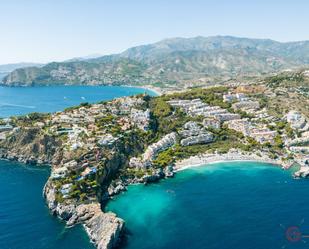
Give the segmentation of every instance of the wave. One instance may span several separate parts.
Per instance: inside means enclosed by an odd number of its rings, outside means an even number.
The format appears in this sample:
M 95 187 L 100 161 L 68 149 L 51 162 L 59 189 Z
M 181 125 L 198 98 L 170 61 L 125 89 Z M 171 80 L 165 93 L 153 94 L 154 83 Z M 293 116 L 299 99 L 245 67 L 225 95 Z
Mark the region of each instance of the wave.
M 5 103 L 0 103 L 0 107 L 17 107 L 31 109 L 35 109 L 36 107 L 37 106 L 22 105 L 15 104 Z

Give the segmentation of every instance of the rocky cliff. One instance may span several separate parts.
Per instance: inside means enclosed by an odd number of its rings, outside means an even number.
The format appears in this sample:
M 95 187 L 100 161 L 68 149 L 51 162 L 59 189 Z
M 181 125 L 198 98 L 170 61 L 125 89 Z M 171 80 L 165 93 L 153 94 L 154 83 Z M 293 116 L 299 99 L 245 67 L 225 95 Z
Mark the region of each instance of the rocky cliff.
M 83 202 L 78 202 L 73 199 L 61 201 L 57 198 L 57 187 L 54 181 L 50 178 L 47 182 L 43 191 L 48 207 L 54 215 L 67 222 L 67 225 L 72 226 L 79 223 L 83 224 L 90 238 L 96 245 L 98 249 L 110 249 L 116 246 L 124 228 L 124 221 L 117 217 L 112 213 L 104 213 L 101 208 L 99 201 L 105 193 L 105 188 L 107 188 L 112 177 L 126 160 L 118 150 L 109 153 L 109 157 L 105 167 L 101 172 L 99 179 L 102 188 L 98 193 L 98 198 L 91 201 Z M 47 164 L 51 165 L 51 172 L 60 167 L 73 156 L 72 153 L 68 153 L 64 151 L 62 141 L 57 137 L 45 134 L 41 128 L 18 128 L 11 132 L 9 136 L 5 140 L 0 143 L 0 157 L 6 159 L 19 161 L 28 164 Z M 126 148 L 119 146 L 120 149 L 126 150 Z
M 44 134 L 40 128 L 19 128 L 12 131 L 5 141 L 0 141 L 0 157 L 12 160 L 16 160 L 24 163 L 33 164 L 49 164 L 53 163 L 55 164 L 59 163 L 62 155 L 61 146 L 61 141 L 55 137 L 50 135 Z
M 100 204 L 98 202 L 94 202 L 87 204 L 81 204 L 69 202 L 60 203 L 57 201 L 55 187 L 50 179 L 49 179 L 44 188 L 44 197 L 46 198 L 47 204 L 52 213 L 67 222 L 67 226 L 72 226 L 78 224 L 83 224 L 92 242 L 96 245 L 98 249 L 111 249 L 117 246 L 119 242 L 119 238 L 121 237 L 124 230 L 124 221 L 121 219 L 116 217 L 116 215 L 112 213 L 104 213 L 101 208 Z

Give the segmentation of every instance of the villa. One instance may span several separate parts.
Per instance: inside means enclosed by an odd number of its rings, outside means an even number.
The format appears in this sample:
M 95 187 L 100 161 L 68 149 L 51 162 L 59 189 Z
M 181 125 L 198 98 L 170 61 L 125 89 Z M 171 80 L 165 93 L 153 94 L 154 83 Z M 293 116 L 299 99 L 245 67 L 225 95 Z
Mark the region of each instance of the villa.
M 223 101 L 226 102 L 240 101 L 244 101 L 248 99 L 245 94 L 241 93 L 237 93 L 235 94 L 227 93 L 229 94 L 224 94 L 223 97 Z
M 106 135 L 100 137 L 99 141 L 98 142 L 99 145 L 104 146 L 110 146 L 114 144 L 114 143 L 119 139 L 115 137 L 110 134 L 106 134 Z
M 290 111 L 286 116 L 287 122 L 290 123 L 291 127 L 294 129 L 303 129 L 305 126 L 307 122 L 306 119 L 300 112 L 293 110 L 294 111 Z
M 63 178 L 67 176 L 68 170 L 66 167 L 62 167 L 58 168 L 53 171 L 52 172 L 50 177 L 52 178 L 50 179 L 58 179 Z
M 132 122 L 132 124 L 137 126 L 139 129 L 147 131 L 149 127 L 150 115 L 150 110 L 148 109 L 145 111 L 140 110 L 136 109 L 133 108 L 131 111 L 130 118 Z
M 64 184 L 61 188 L 60 191 L 63 196 L 64 199 L 65 197 L 65 199 L 69 197 L 69 194 L 71 190 L 73 184 L 69 183 L 68 184 Z

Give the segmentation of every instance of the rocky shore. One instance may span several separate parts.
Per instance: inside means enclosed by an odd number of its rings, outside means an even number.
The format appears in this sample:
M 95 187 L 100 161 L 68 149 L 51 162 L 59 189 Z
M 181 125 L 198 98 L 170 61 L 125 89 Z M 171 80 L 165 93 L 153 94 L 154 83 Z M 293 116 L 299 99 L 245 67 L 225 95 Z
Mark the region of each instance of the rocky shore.
M 299 178 L 308 178 L 309 176 L 309 167 L 307 166 L 304 166 L 300 167 L 300 169 L 294 173 L 294 177 Z
M 111 249 L 117 247 L 124 231 L 125 222 L 112 213 L 104 213 L 99 203 L 95 200 L 85 203 L 79 203 L 69 200 L 62 202 L 58 202 L 56 194 L 56 187 L 50 178 L 46 184 L 43 191 L 48 207 L 54 215 L 65 221 L 68 226 L 73 226 L 77 224 L 82 224 L 92 242 L 100 249 Z M 107 194 L 106 199 L 125 191 L 127 185 L 132 184 L 141 183 L 146 184 L 158 181 L 163 178 L 171 177 L 178 171 L 193 167 L 224 161 L 257 161 L 282 166 L 282 168 L 287 168 L 291 166 L 292 162 L 287 162 L 280 159 L 271 159 L 267 154 L 260 151 L 250 152 L 246 152 L 235 149 L 231 149 L 228 153 L 222 154 L 217 153 L 207 154 L 202 154 L 179 161 L 164 170 L 159 169 L 151 174 L 147 174 L 140 178 L 135 178 L 125 182 L 120 180 L 113 181 L 107 190 Z M 39 159 L 33 155 L 29 154 L 24 155 L 9 151 L 1 151 L 0 157 L 21 162 L 28 164 L 34 164 L 43 163 L 52 164 L 52 160 L 47 159 L 43 160 Z M 303 169 L 298 177 L 303 177 L 308 176 L 309 172 Z M 57 168 L 52 167 L 52 172 Z
M 0 159 L 18 162 L 31 165 L 46 165 L 51 164 L 51 161 L 45 158 L 37 158 L 31 155 L 23 155 L 12 152 L 1 152 L 0 150 Z
M 115 248 L 118 244 L 124 229 L 125 224 L 123 220 L 117 217 L 114 213 L 108 212 L 109 213 L 104 213 L 101 208 L 100 204 L 94 201 L 94 202 L 87 204 L 81 204 L 69 202 L 59 203 L 56 198 L 55 186 L 53 186 L 53 183 L 49 180 L 46 184 L 43 191 L 44 196 L 46 200 L 48 206 L 52 213 L 58 217 L 66 222 L 68 226 L 72 226 L 77 224 L 81 224 L 84 226 L 87 233 L 92 242 L 95 244 L 98 249 L 110 249 Z
M 113 181 L 110 185 L 107 192 L 108 194 L 108 198 L 113 198 L 113 196 L 117 195 L 127 190 L 127 186 L 131 184 L 148 184 L 159 181 L 162 179 L 172 177 L 178 172 L 189 168 L 203 166 L 214 163 L 236 161 L 251 161 L 271 164 L 282 168 L 283 169 L 287 169 L 291 167 L 295 162 L 290 160 L 291 161 L 285 161 L 280 158 L 274 159 L 270 158 L 268 154 L 260 151 L 251 152 L 251 153 L 235 149 L 231 149 L 228 153 L 207 153 L 194 156 L 178 161 L 166 168 L 165 170 L 159 169 L 153 172 L 153 174 L 147 174 L 142 177 L 128 180 L 124 181 L 121 180 Z M 305 171 L 309 177 L 309 171 Z M 304 177 L 305 172 L 304 174 L 298 177 Z

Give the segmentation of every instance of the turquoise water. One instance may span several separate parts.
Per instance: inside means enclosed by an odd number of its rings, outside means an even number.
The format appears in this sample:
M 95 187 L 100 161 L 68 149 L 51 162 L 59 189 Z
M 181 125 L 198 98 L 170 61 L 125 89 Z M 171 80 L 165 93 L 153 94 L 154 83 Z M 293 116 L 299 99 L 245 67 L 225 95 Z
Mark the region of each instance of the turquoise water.
M 82 227 L 75 227 L 71 229 L 66 229 L 64 224 L 56 218 L 51 216 L 42 196 L 42 189 L 49 175 L 48 168 L 27 167 L 23 165 L 4 161 L 0 161 L 0 249 L 94 249 Z M 95 102 L 112 99 L 116 97 L 127 96 L 146 92 L 142 89 L 125 87 L 81 86 L 51 86 L 47 87 L 30 87 L 26 88 L 20 87 L 12 88 L 4 87 L 0 87 L 0 117 L 5 117 L 24 114 L 31 112 L 51 112 L 58 111 L 70 106 L 76 105 L 82 102 Z M 150 95 L 155 95 L 151 92 L 147 91 Z
M 13 162 L 0 161 L 0 248 L 5 249 L 95 249 L 89 242 L 88 237 L 81 226 L 67 229 L 61 221 L 50 215 L 49 211 L 42 196 L 42 189 L 49 175 L 49 168 L 28 167 Z
M 121 248 L 132 249 L 177 249 L 182 248 L 199 249 L 203 248 L 212 249 L 238 248 L 242 249 L 287 248 L 308 248 L 309 239 L 304 237 L 294 242 L 285 233 L 289 227 L 299 226 L 299 230 L 292 237 L 300 234 L 309 235 L 309 182 L 305 180 L 293 180 L 290 173 L 269 165 L 249 162 L 223 163 L 186 170 L 177 174 L 175 178 L 161 181 L 160 183 L 147 186 L 142 185 L 130 186 L 128 191 L 109 203 L 106 209 L 113 211 L 126 220 L 128 238 Z M 23 165 L 0 160 L 0 249 L 93 249 L 83 228 L 79 226 L 69 229 L 60 221 L 50 215 L 42 196 L 42 189 L 49 175 L 48 168 L 27 167 Z M 143 93 L 143 89 L 117 87 L 63 86 L 15 88 L 0 87 L 0 117 L 24 114 L 35 111 L 46 112 L 62 110 L 66 107 L 85 102 L 95 102 L 122 96 Z
M 305 180 L 295 180 L 291 177 L 291 173 L 266 164 L 247 162 L 234 162 L 232 163 L 222 163 L 201 167 L 186 170 L 177 174 L 175 178 L 162 181 L 160 183 L 146 186 L 142 185 L 131 186 L 127 192 L 122 194 L 108 204 L 106 209 L 113 211 L 126 220 L 128 231 L 127 242 L 121 247 L 128 249 L 177 249 L 181 248 L 200 249 L 233 249 L 308 248 L 309 239 L 303 238 L 293 242 L 285 233 L 289 227 L 300 226 L 301 233 L 309 235 L 309 182 Z M 294 238 L 296 233 L 288 233 Z
M 51 112 L 60 111 L 67 107 L 77 105 L 83 102 L 87 102 L 92 103 L 124 96 L 128 96 L 147 92 L 151 95 L 154 95 L 154 93 L 145 89 L 129 87 L 107 86 L 38 86 L 36 87 L 0 87 L 0 117 L 8 117 L 14 115 L 20 115 L 32 112 Z

